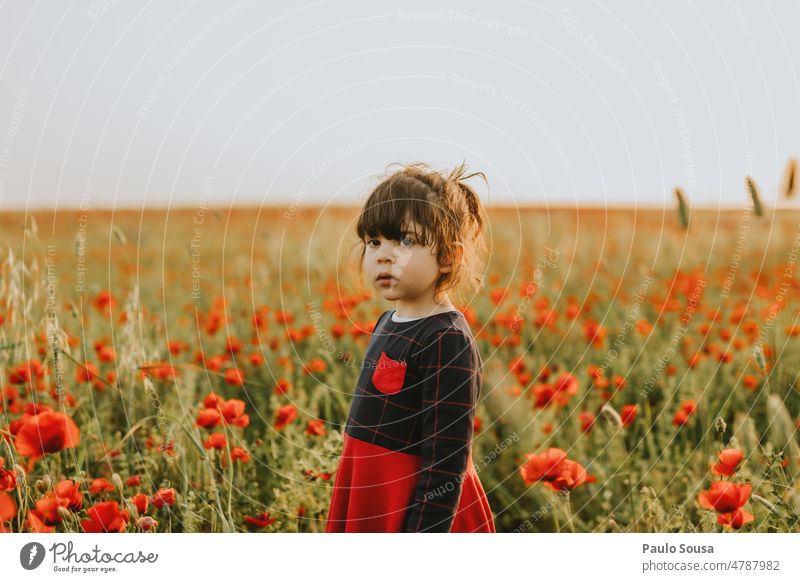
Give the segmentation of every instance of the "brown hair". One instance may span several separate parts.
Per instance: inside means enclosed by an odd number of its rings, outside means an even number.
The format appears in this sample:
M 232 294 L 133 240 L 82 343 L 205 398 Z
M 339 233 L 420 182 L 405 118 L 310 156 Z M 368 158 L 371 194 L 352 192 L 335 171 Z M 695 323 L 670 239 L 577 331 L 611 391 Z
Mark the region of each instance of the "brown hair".
M 381 235 L 390 240 L 400 240 L 405 226 L 412 220 L 423 230 L 417 233 L 417 241 L 424 246 L 433 243 L 439 266 L 455 260 L 455 242 L 463 243 L 462 259 L 447 273 L 441 273 L 436 283 L 435 297 L 446 291 L 453 291 L 453 303 L 462 303 L 468 292 L 473 289 L 477 292 L 483 285 L 482 270 L 486 246 L 483 236 L 484 210 L 475 191 L 463 181 L 474 176 L 481 176 L 487 184 L 486 177 L 481 171 L 465 175 L 467 165 L 463 162 L 448 173 L 433 170 L 426 163 L 417 162 L 406 165 L 395 163 L 387 167 L 387 175 L 370 193 L 361 211 L 356 227 L 356 231 L 361 249 L 357 273 L 362 274 L 367 238 Z M 402 168 L 388 176 L 388 167 L 399 164 Z

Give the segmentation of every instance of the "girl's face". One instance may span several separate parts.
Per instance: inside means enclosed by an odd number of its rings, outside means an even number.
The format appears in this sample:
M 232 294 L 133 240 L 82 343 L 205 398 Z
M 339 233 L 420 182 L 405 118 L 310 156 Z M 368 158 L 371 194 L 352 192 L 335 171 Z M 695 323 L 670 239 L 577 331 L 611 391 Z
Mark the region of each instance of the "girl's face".
M 434 298 L 435 284 L 440 274 L 450 270 L 450 266 L 439 266 L 435 254 L 434 245 L 423 246 L 416 235 L 417 225 L 412 221 L 407 226 L 400 241 L 389 240 L 381 236 L 366 238 L 365 264 L 364 268 L 365 274 L 378 293 L 387 300 L 398 301 L 398 310 L 413 314 L 418 309 L 424 310 L 435 303 Z

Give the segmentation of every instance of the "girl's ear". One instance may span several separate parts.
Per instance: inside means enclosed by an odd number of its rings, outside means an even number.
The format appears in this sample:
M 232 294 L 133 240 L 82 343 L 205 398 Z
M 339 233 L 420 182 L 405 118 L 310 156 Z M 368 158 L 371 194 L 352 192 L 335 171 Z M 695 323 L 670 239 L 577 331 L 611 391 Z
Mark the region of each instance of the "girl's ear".
M 445 265 L 440 267 L 440 272 L 445 273 L 451 272 L 454 264 L 459 264 L 463 257 L 464 248 L 461 242 L 457 241 L 453 243 L 453 249 L 454 257 L 453 261 L 447 262 L 446 261 Z

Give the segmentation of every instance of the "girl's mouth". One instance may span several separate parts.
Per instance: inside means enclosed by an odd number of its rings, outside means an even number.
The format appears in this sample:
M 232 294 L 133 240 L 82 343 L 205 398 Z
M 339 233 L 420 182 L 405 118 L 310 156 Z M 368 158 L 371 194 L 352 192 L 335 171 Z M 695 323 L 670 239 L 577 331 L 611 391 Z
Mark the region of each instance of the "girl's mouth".
M 396 283 L 398 280 L 390 275 L 379 275 L 376 279 L 378 285 L 383 286 L 389 286 Z

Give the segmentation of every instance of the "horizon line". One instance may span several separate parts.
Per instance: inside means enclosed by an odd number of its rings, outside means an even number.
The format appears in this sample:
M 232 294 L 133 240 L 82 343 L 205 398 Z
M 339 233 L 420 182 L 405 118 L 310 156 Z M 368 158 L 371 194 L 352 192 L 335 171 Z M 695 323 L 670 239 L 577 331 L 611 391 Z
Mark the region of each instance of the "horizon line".
M 335 209 L 359 209 L 363 204 L 306 204 L 293 206 L 291 203 L 285 204 L 265 203 L 263 204 L 201 205 L 180 204 L 167 206 L 161 205 L 132 206 L 124 205 L 109 206 L 99 205 L 83 210 L 80 205 L 60 206 L 40 206 L 0 208 L 0 212 L 78 211 L 90 213 L 97 211 L 128 211 L 137 210 L 141 211 L 190 210 L 224 210 L 281 209 L 294 212 L 324 208 Z M 652 204 L 542 204 L 538 203 L 520 204 L 495 204 L 483 204 L 486 210 L 494 209 L 503 210 L 513 209 L 586 210 L 663 210 L 674 211 L 678 209 L 678 205 Z M 688 206 L 688 210 L 753 210 L 753 206 L 741 205 L 726 205 L 697 204 Z M 780 204 L 770 205 L 762 203 L 766 210 L 800 210 L 800 200 L 784 201 Z

